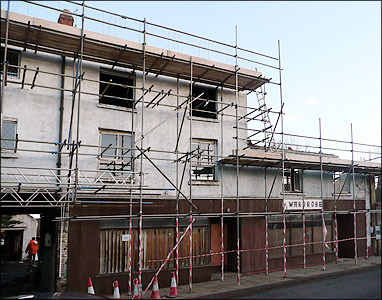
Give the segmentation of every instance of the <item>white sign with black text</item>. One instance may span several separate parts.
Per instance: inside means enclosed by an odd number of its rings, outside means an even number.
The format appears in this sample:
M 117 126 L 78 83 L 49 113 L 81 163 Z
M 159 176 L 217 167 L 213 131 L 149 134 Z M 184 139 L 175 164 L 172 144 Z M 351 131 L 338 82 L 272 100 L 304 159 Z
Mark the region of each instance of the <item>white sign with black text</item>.
M 309 210 L 321 210 L 322 208 L 322 203 L 321 199 L 303 199 L 305 200 L 299 199 L 285 199 L 285 206 L 286 210 L 304 210 L 302 209 Z

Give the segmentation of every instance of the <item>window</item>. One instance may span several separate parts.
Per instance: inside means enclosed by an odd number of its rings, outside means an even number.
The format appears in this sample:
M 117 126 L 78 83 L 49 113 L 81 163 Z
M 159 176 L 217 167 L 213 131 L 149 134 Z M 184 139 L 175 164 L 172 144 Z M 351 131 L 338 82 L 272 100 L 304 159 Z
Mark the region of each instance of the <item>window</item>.
M 302 192 L 301 170 L 295 169 L 285 169 L 284 172 L 284 191 L 295 192 Z
M 192 90 L 192 95 L 193 99 L 197 97 L 202 93 L 204 94 L 192 102 L 192 115 L 196 117 L 200 117 L 207 118 L 217 119 L 217 106 L 216 97 L 216 89 L 206 88 L 195 86 Z
M 302 215 L 285 215 L 286 223 L 286 235 L 285 233 L 286 244 L 288 247 L 286 253 L 288 257 L 295 256 L 303 256 L 303 219 Z M 305 215 L 305 230 L 306 254 L 308 255 L 314 253 L 322 253 L 322 243 L 318 243 L 322 240 L 322 215 Z M 269 258 L 283 258 L 283 247 L 279 247 L 283 245 L 283 223 L 282 216 L 278 215 L 279 216 L 272 216 L 268 217 L 268 229 L 269 247 L 273 249 L 269 249 Z M 333 240 L 333 215 L 325 214 L 324 218 L 327 231 L 326 243 Z M 333 243 L 327 243 L 329 249 L 325 248 L 325 252 L 333 251 Z
M 335 172 L 334 175 L 335 193 L 340 193 L 341 190 L 342 188 L 342 192 L 341 193 L 349 193 L 351 192 L 350 185 L 351 180 L 352 182 L 352 176 L 350 173 L 340 172 Z
M 128 250 L 129 244 L 128 239 L 122 237 L 130 237 L 128 228 L 119 229 L 101 229 L 99 232 L 100 243 L 99 270 L 100 274 L 107 274 L 128 272 L 129 268 L 129 254 Z M 142 229 L 142 266 L 143 270 L 157 270 L 161 265 L 175 245 L 175 227 L 163 227 L 157 226 L 160 228 L 146 228 Z M 193 258 L 193 265 L 207 265 L 211 262 L 208 255 L 209 251 L 209 231 L 207 226 L 194 226 L 192 230 L 193 254 L 198 257 Z M 139 243 L 138 228 L 132 229 L 131 244 L 132 242 L 131 252 L 131 262 L 133 272 L 138 270 Z M 179 265 L 184 267 L 189 265 L 189 234 L 188 231 L 179 245 Z M 175 250 L 164 268 L 175 268 Z M 179 227 L 179 237 L 183 234 L 186 227 Z
M 7 56 L 8 70 L 7 74 L 8 76 L 17 77 L 19 76 L 19 68 L 18 68 L 20 65 L 20 51 L 10 50 L 12 49 L 7 49 Z M 2 47 L 1 50 L 1 61 L 3 61 L 4 57 L 4 49 L 6 49 Z M 1 71 L 2 73 L 2 68 Z
M 17 122 L 16 120 L 4 119 L 3 122 L 2 134 L 1 141 L 1 147 L 2 151 L 11 152 L 16 152 L 17 144 L 16 142 L 17 138 Z
M 132 108 L 133 104 L 134 89 L 132 87 L 134 84 L 134 77 L 132 74 L 128 73 L 106 70 L 101 69 L 100 72 L 99 99 L 99 103 L 102 104 L 112 105 L 121 107 Z
M 115 131 L 105 130 L 100 130 L 100 154 L 99 169 L 113 171 L 113 176 L 123 176 L 126 171 L 128 172 L 133 171 L 133 163 L 132 159 L 134 155 L 134 150 L 131 150 L 132 136 L 130 132 Z
M 122 235 L 126 236 L 129 235 L 129 229 L 113 229 L 109 230 L 100 230 L 100 274 L 108 274 L 113 273 L 128 272 L 129 268 L 129 258 L 128 251 L 129 241 L 122 241 Z M 137 235 L 137 229 L 132 232 L 132 257 L 136 257 L 135 253 L 139 253 L 134 245 L 138 244 Z M 131 266 L 135 269 L 135 265 L 135 264 Z
M 216 180 L 215 171 L 215 164 L 217 152 L 217 140 L 192 139 L 192 151 L 193 151 L 191 156 L 192 160 L 192 180 L 212 181 Z

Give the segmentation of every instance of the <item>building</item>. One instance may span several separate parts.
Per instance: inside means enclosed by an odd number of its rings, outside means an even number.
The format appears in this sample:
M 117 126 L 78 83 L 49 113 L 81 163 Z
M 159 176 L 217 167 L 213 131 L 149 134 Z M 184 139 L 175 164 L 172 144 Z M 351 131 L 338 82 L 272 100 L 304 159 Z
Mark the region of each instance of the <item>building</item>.
M 298 151 L 296 145 L 276 142 L 275 136 L 287 135 L 276 131 L 278 122 L 282 123 L 282 107 L 279 112 L 267 108 L 263 86 L 273 83 L 261 72 L 158 48 L 146 44 L 146 21 L 136 21 L 143 25 L 143 44 L 74 27 L 70 17 L 76 13 L 64 10 L 57 23 L 1 10 L 2 51 L 7 53 L 3 68 L 6 78 L 2 82 L 2 204 L 9 212 L 22 211 L 42 213 L 41 237 L 48 236 L 49 243 L 42 246 L 46 286 L 54 290 L 86 291 L 87 277 L 91 277 L 97 293 L 111 294 L 112 281 L 118 280 L 122 292 L 131 291 L 132 278 L 141 278 L 144 289 L 171 251 L 175 250 L 158 276 L 160 286 L 169 286 L 172 271 L 176 272 L 179 285 L 210 280 L 213 272 L 237 272 L 238 277 L 257 272 L 266 272 L 334 261 L 340 257 L 359 257 L 371 255 L 370 216 L 378 212 L 370 208 L 375 199 L 374 177 L 381 172 L 380 164 L 368 161 L 344 160 L 317 145 L 314 152 Z M 259 107 L 248 107 L 247 95 L 255 92 Z M 257 120 L 261 124 L 259 129 L 249 128 L 248 123 Z M 272 127 L 270 117 L 272 113 L 280 117 Z M 312 137 L 315 142 L 325 139 Z
M 11 220 L 19 222 L 19 223 L 9 227 L 1 228 L 1 236 L 2 258 L 7 257 L 7 259 L 12 260 L 24 261 L 28 259 L 28 254 L 24 252 L 29 242 L 32 238 L 38 236 L 38 220 L 29 215 L 17 215 L 13 216 Z

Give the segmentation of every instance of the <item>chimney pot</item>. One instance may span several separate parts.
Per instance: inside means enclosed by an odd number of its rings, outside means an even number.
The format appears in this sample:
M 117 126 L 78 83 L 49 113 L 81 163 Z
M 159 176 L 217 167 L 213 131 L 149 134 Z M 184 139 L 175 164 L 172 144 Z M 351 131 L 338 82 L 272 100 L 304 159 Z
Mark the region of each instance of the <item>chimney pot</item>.
M 74 20 L 73 16 L 71 14 L 70 16 L 70 11 L 66 9 L 64 9 L 63 13 L 60 14 L 58 21 L 58 23 L 70 26 L 73 26 Z

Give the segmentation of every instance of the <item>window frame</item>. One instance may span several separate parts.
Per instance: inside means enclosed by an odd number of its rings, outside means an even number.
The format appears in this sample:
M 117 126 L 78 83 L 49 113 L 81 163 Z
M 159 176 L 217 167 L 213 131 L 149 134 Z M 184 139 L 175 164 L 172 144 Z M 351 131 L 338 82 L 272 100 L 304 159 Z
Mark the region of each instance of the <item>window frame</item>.
M 7 62 L 9 62 L 9 56 L 10 52 L 12 54 L 17 55 L 17 65 L 16 63 L 15 67 L 10 67 L 16 69 L 16 73 L 12 72 L 9 71 L 9 67 L 8 69 L 7 76 L 14 78 L 20 78 L 20 74 L 21 58 L 21 52 L 22 51 L 18 50 L 7 48 Z M 4 55 L 5 47 L 1 47 L 1 61 L 3 61 L 4 57 Z M 1 67 L 1 71 L 0 69 L 1 76 L 3 76 L 3 70 Z M 12 66 L 14 65 L 12 64 L 11 64 Z
M 133 110 L 134 102 L 136 94 L 136 74 L 133 72 L 127 72 L 115 70 L 108 69 L 100 67 L 99 72 L 99 82 L 98 93 L 99 93 L 97 106 L 104 108 L 110 108 L 120 110 Z M 123 101 L 127 101 L 127 106 L 107 103 L 101 102 L 102 98 L 112 99 L 112 97 L 123 98 L 123 97 L 108 95 L 106 90 L 105 95 L 101 97 L 102 93 L 101 88 L 102 84 L 107 85 L 108 81 L 101 81 L 101 74 L 129 79 L 133 82 L 131 84 L 125 84 L 129 87 L 125 87 L 132 90 L 132 98 L 127 100 L 118 99 L 116 100 Z M 111 97 L 104 97 L 109 96 Z
M 17 153 L 18 139 L 18 121 L 16 118 L 4 117 L 3 118 L 3 123 L 8 122 L 6 123 L 11 123 L 15 124 L 15 129 L 14 140 L 14 149 L 4 149 L 2 144 L 1 147 L 1 153 L 15 154 Z M 4 128 L 2 124 L 2 129 L 4 132 Z M 3 140 L 2 136 L 1 139 L 2 143 L 3 141 Z M 9 143 L 11 141 L 8 141 Z M 7 141 L 5 141 L 4 142 L 7 142 Z
M 196 118 L 200 118 L 203 120 L 218 120 L 218 92 L 217 88 L 201 86 L 202 85 L 196 85 L 192 88 L 193 93 L 191 101 L 193 101 L 191 104 L 192 114 L 192 116 Z M 197 109 L 204 110 L 199 107 L 204 103 L 199 100 L 205 100 L 204 95 L 194 101 L 194 99 L 199 96 L 202 92 L 206 93 L 206 91 L 208 91 L 207 93 L 214 93 L 213 99 L 209 99 L 207 99 L 207 103 L 211 100 L 214 105 L 214 111 L 210 110 L 204 112 L 196 111 L 194 110 L 199 110 Z M 203 115 L 199 115 L 202 114 L 209 114 L 214 115 L 210 117 Z
M 217 182 L 217 167 L 215 162 L 216 158 L 218 154 L 218 145 L 217 140 L 212 139 L 208 139 L 192 138 L 192 145 L 197 143 L 198 145 L 195 149 L 202 149 L 202 151 L 198 150 L 198 154 L 192 153 L 191 157 L 192 159 L 192 165 L 191 180 L 194 182 L 207 182 L 205 183 Z M 201 179 L 194 175 L 194 171 L 198 169 L 202 170 L 206 168 L 212 168 L 212 177 L 210 180 L 208 175 L 206 179 Z M 214 149 L 212 149 L 213 153 L 208 156 L 203 158 L 210 162 L 205 163 L 202 161 L 205 149 L 199 147 L 200 144 L 214 145 Z M 198 161 L 194 161 L 196 154 Z
M 116 170 L 115 167 L 116 163 L 114 163 L 114 169 L 102 168 L 102 165 L 106 163 L 110 164 L 114 161 L 123 165 L 125 161 L 125 164 L 129 159 L 134 160 L 134 149 L 130 150 L 118 149 L 114 149 L 116 153 L 114 154 L 114 158 L 110 157 L 104 157 L 102 152 L 104 151 L 102 143 L 102 138 L 103 134 L 115 135 L 117 139 L 116 141 L 117 147 L 115 148 L 119 148 L 119 142 L 120 137 L 125 136 L 129 136 L 133 142 L 134 136 L 134 132 L 128 131 L 113 130 L 107 129 L 99 128 L 99 132 L 98 163 L 98 171 L 101 172 L 107 171 L 108 172 L 119 171 L 116 173 L 114 173 L 114 176 L 119 177 L 123 176 L 124 172 L 130 173 L 134 172 L 135 167 L 134 166 L 134 161 L 127 170 L 124 166 L 124 170 Z M 121 158 L 117 158 L 122 156 L 120 154 L 121 151 L 131 151 L 131 155 L 126 155 Z M 130 148 L 132 145 L 126 146 L 128 147 L 124 146 L 120 148 Z
M 302 193 L 303 191 L 303 184 L 302 179 L 303 181 L 302 171 L 301 169 L 289 168 L 285 168 L 284 171 L 284 180 L 282 184 L 284 185 L 284 190 L 285 192 L 296 193 Z

